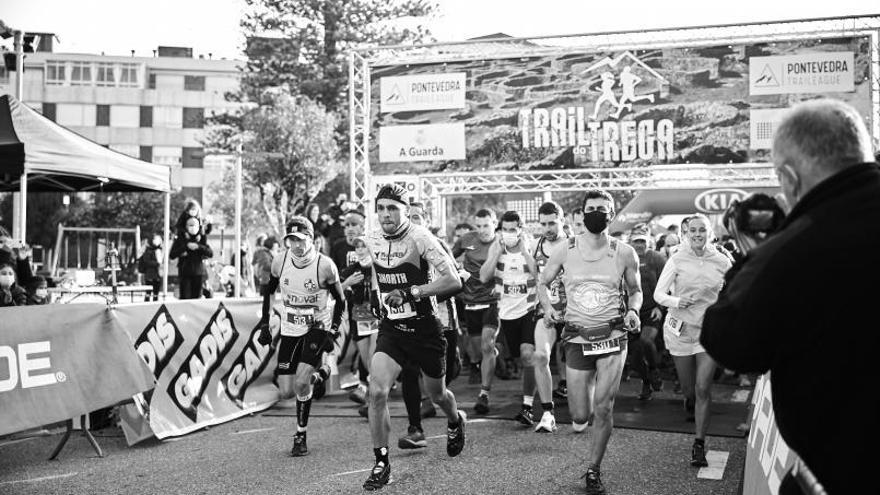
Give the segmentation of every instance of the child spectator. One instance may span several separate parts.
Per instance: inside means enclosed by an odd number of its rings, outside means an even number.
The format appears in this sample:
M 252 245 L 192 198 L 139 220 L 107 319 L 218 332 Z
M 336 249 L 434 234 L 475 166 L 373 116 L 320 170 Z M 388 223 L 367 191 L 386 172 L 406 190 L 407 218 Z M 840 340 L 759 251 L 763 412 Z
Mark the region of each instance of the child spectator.
M 23 306 L 27 304 L 27 292 L 23 288 L 16 284 L 15 264 L 10 261 L 4 260 L 0 262 L 0 307 L 17 306 Z
M 38 275 L 37 274 L 28 286 L 28 294 L 27 305 L 40 305 L 49 304 L 50 300 L 48 290 L 48 285 L 46 280 L 43 276 Z

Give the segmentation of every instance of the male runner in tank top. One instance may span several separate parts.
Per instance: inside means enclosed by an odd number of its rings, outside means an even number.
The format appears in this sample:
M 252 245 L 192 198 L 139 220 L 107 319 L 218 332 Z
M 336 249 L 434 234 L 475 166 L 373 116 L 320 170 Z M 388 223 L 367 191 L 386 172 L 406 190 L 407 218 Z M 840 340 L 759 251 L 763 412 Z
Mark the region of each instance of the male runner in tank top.
M 542 285 L 548 287 L 561 271 L 566 294 L 565 327 L 562 337 L 565 343 L 569 406 L 575 431 L 586 430 L 590 410 L 589 387 L 594 381 L 593 408 L 594 419 L 588 458 L 588 467 L 585 476 L 587 494 L 598 495 L 606 493 L 600 477 L 600 467 L 613 427 L 612 407 L 619 385 L 626 356 L 627 331 L 640 329 L 639 312 L 642 302 L 638 257 L 633 248 L 609 237 L 607 227 L 614 215 L 614 201 L 606 191 L 588 190 L 584 202 L 584 222 L 587 232 L 555 247 L 542 274 Z M 560 319 L 555 309 L 545 306 L 544 310 L 551 314 L 551 319 Z M 628 306 L 624 301 L 624 283 L 628 297 Z
M 312 223 L 303 216 L 295 216 L 290 221 L 285 239 L 288 249 L 280 256 L 275 257 L 271 266 L 268 290 L 264 293 L 259 341 L 263 346 L 269 344 L 272 339 L 268 326 L 270 310 L 275 293 L 280 285 L 283 305 L 278 353 L 277 376 L 282 399 L 296 395 L 297 426 L 291 456 L 299 457 L 308 455 L 306 435 L 314 384 L 317 377 L 326 379 L 328 373 L 325 368 L 320 375 L 315 370 L 321 366 L 324 352 L 333 352 L 345 304 L 343 292 L 336 266 L 330 258 L 318 252 L 314 246 L 314 231 Z M 332 315 L 327 300 L 332 293 L 336 300 Z
M 455 292 L 462 287 L 453 260 L 441 247 L 437 238 L 425 227 L 412 224 L 407 217 L 408 202 L 406 189 L 398 185 L 388 184 L 379 189 L 376 198 L 376 213 L 381 229 L 370 234 L 366 239 L 373 261 L 373 286 L 377 293 L 373 298 L 374 311 L 381 316 L 378 338 L 370 369 L 370 405 L 369 420 L 374 453 L 376 462 L 363 486 L 367 491 L 380 489 L 390 482 L 390 465 L 388 453 L 388 438 L 391 426 L 387 400 L 392 385 L 404 367 L 418 367 L 423 374 L 425 388 L 431 400 L 441 408 L 447 417 L 447 453 L 451 458 L 459 455 L 465 444 L 466 413 L 458 409 L 454 394 L 445 386 L 446 362 L 446 343 L 437 316 L 436 297 Z
M 551 315 L 544 311 L 544 307 L 552 307 L 560 317 L 565 309 L 565 292 L 560 273 L 551 283 L 549 289 L 543 291 L 539 283 L 538 292 L 539 303 L 535 332 L 535 376 L 538 394 L 542 401 L 542 417 L 535 429 L 536 432 L 553 432 L 557 430 L 554 412 L 555 405 L 552 399 L 552 377 L 550 367 L 550 358 L 553 346 L 561 335 L 563 324 L 562 320 L 552 320 Z M 565 234 L 563 228 L 565 218 L 561 206 L 555 202 L 551 201 L 541 205 L 538 210 L 538 218 L 544 233 L 535 247 L 534 256 L 539 275 L 546 266 L 553 248 L 561 243 L 566 243 L 568 238 Z M 565 379 L 565 370 L 561 360 L 557 358 L 558 370 L 560 374 L 560 386 Z M 563 352 L 561 346 L 557 351 L 557 356 Z
M 501 330 L 508 346 L 511 358 L 521 360 L 522 370 L 523 401 L 521 410 L 514 419 L 527 426 L 533 426 L 535 421 L 532 409 L 535 392 L 535 381 L 533 357 L 535 349 L 534 331 L 535 320 L 537 269 L 531 251 L 531 236 L 523 230 L 520 215 L 514 211 L 506 211 L 500 218 L 501 231 L 497 241 L 490 246 L 487 258 L 480 269 L 480 279 L 483 284 L 495 283 L 495 291 L 498 296 L 498 308 Z M 486 385 L 492 386 L 492 375 Z

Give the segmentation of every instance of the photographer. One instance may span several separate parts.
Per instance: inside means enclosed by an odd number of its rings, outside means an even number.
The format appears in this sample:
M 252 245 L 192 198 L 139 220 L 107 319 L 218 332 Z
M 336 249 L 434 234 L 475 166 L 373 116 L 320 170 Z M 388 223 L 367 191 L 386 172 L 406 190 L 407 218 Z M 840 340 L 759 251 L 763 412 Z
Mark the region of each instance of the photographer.
M 872 465 L 880 408 L 876 394 L 871 394 L 875 380 L 874 355 L 879 342 L 874 312 L 877 290 L 864 290 L 862 284 L 880 280 L 880 264 L 870 262 L 869 256 L 880 242 L 880 168 L 872 162 L 871 140 L 859 111 L 843 103 L 831 100 L 818 100 L 798 105 L 781 121 L 774 136 L 772 154 L 781 189 L 792 209 L 776 233 L 763 239 L 751 231 L 767 222 L 767 213 L 742 213 L 733 224 L 740 249 L 748 254 L 728 275 L 726 285 L 717 302 L 705 312 L 701 343 L 713 358 L 726 367 L 741 372 L 771 372 L 774 415 L 782 437 L 814 473 L 829 494 L 850 493 L 857 486 L 876 486 Z M 779 491 L 787 494 L 793 483 L 789 475 Z

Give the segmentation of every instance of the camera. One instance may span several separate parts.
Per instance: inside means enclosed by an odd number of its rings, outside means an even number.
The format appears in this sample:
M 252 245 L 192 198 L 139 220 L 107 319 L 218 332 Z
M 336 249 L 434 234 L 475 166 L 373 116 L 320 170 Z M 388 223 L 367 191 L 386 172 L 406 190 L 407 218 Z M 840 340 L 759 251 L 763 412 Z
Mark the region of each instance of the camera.
M 741 200 L 734 200 L 723 215 L 723 225 L 733 237 L 741 251 L 746 252 L 765 240 L 780 228 L 785 219 L 785 212 L 774 198 L 766 194 L 760 193 L 754 193 Z

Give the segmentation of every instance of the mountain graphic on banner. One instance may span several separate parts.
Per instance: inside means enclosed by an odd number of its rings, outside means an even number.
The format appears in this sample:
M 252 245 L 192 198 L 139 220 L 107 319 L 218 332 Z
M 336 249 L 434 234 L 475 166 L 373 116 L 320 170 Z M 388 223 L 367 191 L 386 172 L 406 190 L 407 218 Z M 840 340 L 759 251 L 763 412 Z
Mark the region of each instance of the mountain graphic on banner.
M 769 64 L 767 64 L 762 71 L 760 76 L 754 81 L 754 87 L 778 87 L 779 83 Z
M 386 101 L 387 104 L 401 104 L 405 102 L 401 94 L 399 87 L 395 84 L 392 89 Z

